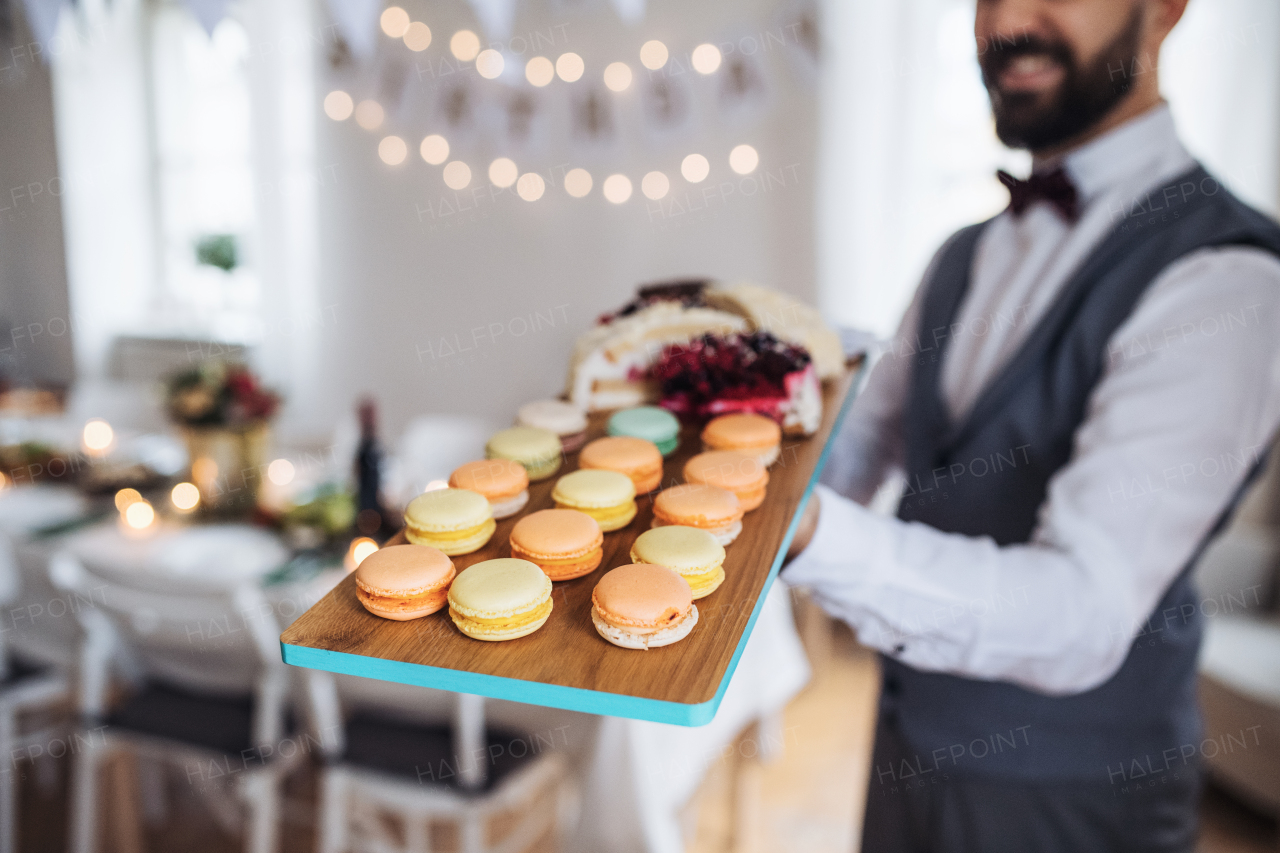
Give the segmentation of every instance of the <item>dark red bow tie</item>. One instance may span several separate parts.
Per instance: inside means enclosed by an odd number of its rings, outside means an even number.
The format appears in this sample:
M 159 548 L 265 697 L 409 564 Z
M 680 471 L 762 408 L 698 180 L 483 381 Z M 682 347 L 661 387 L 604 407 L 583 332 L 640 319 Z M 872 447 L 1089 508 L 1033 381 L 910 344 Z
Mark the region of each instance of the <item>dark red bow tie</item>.
M 1079 200 L 1076 188 L 1063 168 L 1060 166 L 1050 171 L 1041 173 L 1034 173 L 1026 180 L 1019 179 L 1002 170 L 997 171 L 997 177 L 1010 192 L 1010 209 L 1015 216 L 1021 215 L 1028 206 L 1040 200 L 1050 203 L 1068 222 L 1074 222 L 1079 216 Z

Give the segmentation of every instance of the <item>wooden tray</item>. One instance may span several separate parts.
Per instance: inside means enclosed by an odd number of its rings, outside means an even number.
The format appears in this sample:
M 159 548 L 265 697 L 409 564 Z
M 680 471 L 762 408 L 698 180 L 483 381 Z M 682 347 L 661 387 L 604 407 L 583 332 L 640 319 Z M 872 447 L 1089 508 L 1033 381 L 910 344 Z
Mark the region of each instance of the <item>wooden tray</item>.
M 603 562 L 591 575 L 554 585 L 552 617 L 536 633 L 510 642 L 488 643 L 461 635 L 444 611 L 410 622 L 387 621 L 369 614 L 356 600 L 354 578 L 349 575 L 282 634 L 283 661 L 298 666 L 578 711 L 692 726 L 711 722 L 794 532 L 796 522 L 828 455 L 828 438 L 836 431 L 854 395 L 850 390 L 862 371 L 856 364 L 842 376 L 825 384 L 823 420 L 818 433 L 806 439 L 784 439 L 780 459 L 772 466 L 765 503 L 745 516 L 741 536 L 727 548 L 726 580 L 717 591 L 697 602 L 700 622 L 687 638 L 671 646 L 644 651 L 620 649 L 599 638 L 590 619 L 591 591 L 606 570 L 629 562 L 630 543 L 651 525 L 651 497 L 640 496 L 638 516 L 627 528 L 605 534 Z M 531 485 L 528 507 L 516 516 L 499 521 L 492 540 L 478 552 L 453 559 L 459 571 L 480 560 L 510 556 L 507 537 L 515 521 L 527 512 L 554 506 L 550 494 L 555 478 L 577 468 L 576 453 L 568 456 L 557 476 Z M 701 448 L 696 428 L 684 429 L 679 448 L 665 460 L 664 487 L 680 481 L 684 462 Z M 590 418 L 589 436 L 603 435 L 607 415 L 598 413 Z

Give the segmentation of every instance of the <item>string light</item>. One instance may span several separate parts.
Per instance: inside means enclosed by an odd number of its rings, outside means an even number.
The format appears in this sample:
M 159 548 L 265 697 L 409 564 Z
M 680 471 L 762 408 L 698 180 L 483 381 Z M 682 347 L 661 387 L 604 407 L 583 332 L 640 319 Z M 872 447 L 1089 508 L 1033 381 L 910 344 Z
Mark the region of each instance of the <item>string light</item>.
M 112 428 L 104 419 L 92 419 L 86 422 L 82 432 L 82 446 L 91 456 L 101 456 L 111 447 L 114 441 L 114 432 Z
M 755 148 L 747 144 L 741 144 L 732 149 L 729 155 L 729 163 L 732 170 L 741 175 L 746 175 L 754 171 L 759 163 L 759 155 Z
M 574 168 L 565 173 L 564 182 L 565 191 L 574 198 L 582 198 L 589 194 L 593 185 L 593 179 L 589 172 L 582 168 Z
M 644 43 L 640 49 L 640 59 L 645 68 L 652 70 L 657 70 L 663 67 L 667 62 L 669 55 L 668 49 L 664 43 L 658 40 L 651 40 Z
M 199 503 L 200 497 L 198 488 L 194 484 L 187 482 L 175 484 L 170 494 L 170 500 L 173 506 L 179 511 L 188 512 L 196 508 Z
M 609 175 L 604 182 L 602 189 L 606 199 L 615 204 L 621 204 L 627 201 L 632 193 L 632 182 L 625 175 L 619 174 Z
M 576 53 L 568 52 L 561 55 L 556 62 L 556 72 L 563 81 L 571 83 L 576 81 L 582 77 L 585 67 L 583 59 Z
M 516 165 L 510 158 L 496 158 L 490 165 L 488 171 L 488 176 L 491 183 L 500 188 L 507 188 L 516 182 L 518 175 L 518 169 Z
M 555 67 L 551 60 L 543 56 L 535 56 L 528 61 L 525 67 L 525 76 L 528 82 L 536 87 L 543 87 L 549 84 L 555 77 Z
M 643 194 L 651 200 L 660 200 L 666 196 L 670 187 L 670 181 L 664 173 L 659 171 L 651 171 L 642 178 L 641 187 Z
M 487 79 L 494 79 L 501 75 L 505 64 L 504 58 L 499 51 L 492 49 L 487 49 L 476 55 L 476 71 L 483 77 Z
M 532 202 L 541 198 L 545 190 L 545 181 L 539 174 L 530 172 L 520 176 L 517 182 L 517 191 L 522 199 Z
M 402 138 L 392 135 L 382 139 L 379 144 L 378 151 L 380 159 L 388 165 L 398 165 L 403 162 L 407 155 L 407 146 Z
M 355 116 L 357 124 L 365 130 L 373 130 L 378 128 L 383 122 L 385 115 L 382 106 L 376 101 L 370 99 L 362 101 L 355 107 Z
M 122 515 L 127 526 L 135 530 L 145 529 L 155 521 L 155 512 L 150 503 L 141 499 L 127 506 Z
M 432 34 L 430 28 L 423 22 L 411 22 L 405 30 L 402 37 L 405 45 L 414 52 L 421 52 L 428 48 L 432 40 Z
M 342 121 L 350 117 L 354 109 L 354 102 L 352 98 L 347 92 L 340 90 L 334 90 L 325 97 L 323 106 L 326 114 L 331 120 Z
M 450 149 L 449 144 L 443 136 L 436 134 L 432 134 L 424 138 L 420 145 L 420 155 L 424 161 L 431 165 L 440 165 L 448 159 Z
M 450 51 L 456 59 L 465 62 L 475 59 L 480 50 L 480 41 L 477 35 L 469 30 L 460 30 L 451 37 L 450 44 Z
M 722 58 L 721 53 L 717 47 L 707 42 L 698 46 L 693 50 L 691 58 L 692 64 L 695 70 L 704 75 L 709 75 L 715 72 L 720 66 Z
M 403 8 L 396 6 L 390 6 L 381 13 L 380 24 L 382 30 L 388 37 L 397 38 L 402 36 L 410 25 L 410 16 Z
M 709 175 L 710 165 L 706 157 L 700 154 L 694 153 L 685 157 L 681 165 L 681 173 L 684 178 L 691 183 L 699 183 Z
M 267 468 L 267 475 L 269 480 L 274 484 L 280 486 L 287 485 L 292 482 L 295 476 L 295 467 L 288 459 L 278 458 L 270 463 Z
M 622 62 L 613 62 L 606 67 L 603 76 L 605 85 L 614 92 L 621 92 L 627 89 L 631 84 L 633 77 L 632 71 L 628 65 Z
M 457 190 L 464 189 L 471 181 L 471 170 L 465 162 L 455 160 L 447 164 L 442 171 L 443 180 L 450 189 Z

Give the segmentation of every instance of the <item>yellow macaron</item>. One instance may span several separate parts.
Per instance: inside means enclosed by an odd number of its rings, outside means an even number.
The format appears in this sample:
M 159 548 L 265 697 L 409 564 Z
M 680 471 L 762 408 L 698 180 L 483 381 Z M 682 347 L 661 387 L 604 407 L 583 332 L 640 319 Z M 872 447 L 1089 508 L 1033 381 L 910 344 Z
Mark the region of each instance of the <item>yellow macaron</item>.
M 722 584 L 725 578 L 723 567 L 726 551 L 713 534 L 703 529 L 679 525 L 671 525 L 650 529 L 636 538 L 630 550 L 630 558 L 633 563 L 653 564 L 666 566 L 674 570 L 689 583 L 695 600 L 711 594 Z
M 630 523 L 637 513 L 634 482 L 626 475 L 615 471 L 599 469 L 581 469 L 561 477 L 556 483 L 551 496 L 559 508 L 577 510 L 594 518 L 602 531 L 607 532 L 620 529 Z
M 526 468 L 529 479 L 535 481 L 550 477 L 561 466 L 562 448 L 560 438 L 556 433 L 546 429 L 526 426 L 514 426 L 495 433 L 486 444 L 486 458 L 510 459 L 520 463 Z
M 471 638 L 487 641 L 505 641 L 525 636 L 532 633 L 545 624 L 553 608 L 551 596 L 552 581 L 535 563 L 515 558 L 500 558 L 476 563 L 458 574 L 450 586 L 448 595 L 449 615 L 460 631 Z
M 491 505 L 483 495 L 466 489 L 447 488 L 428 491 L 413 499 L 406 508 L 404 515 L 406 537 L 411 543 L 433 547 L 450 556 L 472 553 L 486 544 L 496 529 Z

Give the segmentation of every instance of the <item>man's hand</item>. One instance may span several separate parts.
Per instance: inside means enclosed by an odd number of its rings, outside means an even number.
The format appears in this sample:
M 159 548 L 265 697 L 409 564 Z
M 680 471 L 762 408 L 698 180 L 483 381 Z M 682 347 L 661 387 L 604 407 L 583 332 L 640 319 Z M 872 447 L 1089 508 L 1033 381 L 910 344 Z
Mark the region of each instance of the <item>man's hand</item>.
M 799 555 L 808 545 L 812 538 L 816 529 L 820 513 L 820 501 L 816 490 L 810 497 L 796 530 L 784 562 L 789 562 Z

